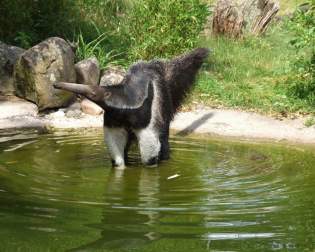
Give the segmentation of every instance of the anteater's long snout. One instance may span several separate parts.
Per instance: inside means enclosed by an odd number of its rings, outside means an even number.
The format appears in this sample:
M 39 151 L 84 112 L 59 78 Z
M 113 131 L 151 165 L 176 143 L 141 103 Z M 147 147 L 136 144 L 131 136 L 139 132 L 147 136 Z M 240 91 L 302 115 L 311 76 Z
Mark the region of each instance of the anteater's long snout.
M 95 90 L 90 87 L 92 86 L 87 85 L 74 83 L 62 82 L 57 82 L 53 84 L 54 88 L 72 92 L 74 93 L 83 95 L 88 97 L 89 96 L 95 95 Z

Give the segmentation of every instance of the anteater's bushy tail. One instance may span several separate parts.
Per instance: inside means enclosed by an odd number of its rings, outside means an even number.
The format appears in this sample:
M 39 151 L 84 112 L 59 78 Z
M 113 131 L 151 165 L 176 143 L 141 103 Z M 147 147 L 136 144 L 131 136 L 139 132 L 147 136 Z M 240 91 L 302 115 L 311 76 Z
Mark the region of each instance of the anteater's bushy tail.
M 207 57 L 209 53 L 209 49 L 205 48 L 197 48 L 189 53 L 180 56 L 166 63 L 166 79 L 171 91 L 172 98 L 173 104 L 174 112 L 178 109 L 181 104 L 193 85 L 198 71 L 203 63 Z

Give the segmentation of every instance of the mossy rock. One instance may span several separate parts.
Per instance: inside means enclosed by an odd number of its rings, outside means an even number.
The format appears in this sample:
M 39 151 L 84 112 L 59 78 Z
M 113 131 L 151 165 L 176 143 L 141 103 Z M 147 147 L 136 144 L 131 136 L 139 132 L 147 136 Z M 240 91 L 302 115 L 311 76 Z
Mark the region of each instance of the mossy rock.
M 53 86 L 54 83 L 59 81 L 72 82 L 76 82 L 76 77 L 74 65 L 74 54 L 69 44 L 64 39 L 53 37 L 46 40 L 24 52 L 16 63 L 14 72 L 16 95 L 23 98 L 31 101 L 37 104 L 40 111 L 49 108 L 55 108 L 67 106 L 74 98 L 74 94 L 64 91 L 55 89 Z
M 21 48 L 4 44 L 4 43 L 0 42 L 0 95 L 13 95 L 15 90 L 14 89 L 14 81 L 13 74 L 14 66 L 16 62 L 20 56 L 25 50 Z

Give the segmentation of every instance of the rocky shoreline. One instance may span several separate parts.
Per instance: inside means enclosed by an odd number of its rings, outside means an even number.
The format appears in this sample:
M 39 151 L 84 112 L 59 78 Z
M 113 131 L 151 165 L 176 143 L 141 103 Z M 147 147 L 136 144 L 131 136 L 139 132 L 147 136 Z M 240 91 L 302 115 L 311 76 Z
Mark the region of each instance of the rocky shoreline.
M 12 99 L 3 101 L 5 100 L 0 101 L 0 129 L 21 128 L 37 128 L 42 129 L 63 128 L 102 127 L 102 122 L 103 118 L 102 111 L 98 114 L 96 113 L 93 115 L 84 113 L 81 106 L 82 102 L 77 101 L 70 106 L 66 108 L 61 108 L 57 110 L 46 111 L 42 113 L 38 111 L 38 109 L 36 105 L 30 102 L 20 99 L 16 98 Z M 100 108 L 96 107 L 97 111 Z
M 224 110 L 204 108 L 189 112 L 179 112 L 176 116 L 171 125 L 171 129 L 181 136 L 186 136 L 192 134 L 203 134 L 207 135 L 241 139 L 248 139 L 265 140 L 307 144 L 315 145 L 315 127 L 305 127 L 302 119 L 297 119 L 293 120 L 287 119 L 282 121 L 253 113 L 231 110 Z M 75 102 L 69 107 L 43 113 L 39 113 L 36 105 L 30 102 L 18 99 L 0 102 L 0 129 L 4 130 L 12 128 L 34 128 L 46 131 L 53 131 L 57 129 L 101 128 L 103 125 L 103 115 L 93 115 L 87 114 L 82 111 L 80 102 Z
M 99 106 L 85 98 L 78 97 L 73 93 L 56 89 L 52 86 L 57 82 L 74 82 L 92 86 L 103 85 L 114 85 L 118 83 L 122 80 L 125 73 L 123 69 L 114 68 L 102 69 L 97 59 L 93 57 L 76 62 L 73 46 L 63 39 L 56 37 L 51 37 L 32 47 L 27 50 L 13 46 L 7 45 L 0 41 L 0 129 L 15 128 L 48 128 L 52 127 L 61 128 L 84 127 L 101 127 L 103 110 Z

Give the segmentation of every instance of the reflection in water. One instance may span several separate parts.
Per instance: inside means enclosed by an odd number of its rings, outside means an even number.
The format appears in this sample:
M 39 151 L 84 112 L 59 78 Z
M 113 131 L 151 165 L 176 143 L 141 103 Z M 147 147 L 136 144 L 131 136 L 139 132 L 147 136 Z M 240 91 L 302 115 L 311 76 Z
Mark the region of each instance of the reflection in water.
M 158 223 L 159 215 L 158 211 L 154 210 L 159 207 L 158 197 L 159 193 L 159 169 L 142 169 L 140 178 L 139 183 L 139 200 L 140 202 L 138 206 L 144 210 L 137 211 L 139 214 L 146 215 L 148 220 L 144 224 L 148 226 L 150 231 L 144 235 L 150 240 L 154 240 L 158 239 L 159 235 L 158 233 L 154 232 L 154 226 Z
M 272 251 L 287 250 L 296 251 L 313 250 L 315 237 L 315 204 L 314 185 L 315 173 L 314 168 L 315 158 L 314 153 L 305 150 L 289 149 L 281 147 L 228 143 L 221 141 L 199 140 L 177 137 L 171 139 L 172 151 L 172 159 L 163 163 L 157 168 L 146 168 L 141 165 L 136 151 L 132 151 L 130 159 L 134 161 L 130 168 L 123 171 L 112 169 L 102 141 L 102 133 L 81 131 L 79 135 L 75 133 L 63 132 L 47 135 L 41 135 L 33 131 L 19 131 L 5 132 L 1 131 L 0 136 L 0 235 L 2 239 L 0 250 L 7 251 L 25 250 L 42 251 L 48 248 L 57 251 L 193 251 Z
M 154 225 L 157 224 L 159 214 L 157 209 L 159 208 L 157 197 L 159 193 L 159 169 L 141 169 L 135 170 L 131 169 L 123 170 L 119 170 L 111 169 L 108 178 L 106 185 L 105 198 L 104 202 L 107 207 L 103 209 L 102 219 L 100 226 L 102 230 L 101 237 L 94 241 L 74 249 L 76 251 L 84 251 L 88 250 L 92 251 L 98 248 L 109 249 L 120 248 L 129 249 L 138 248 L 147 243 L 159 238 L 159 234 L 154 231 Z M 129 179 L 131 175 L 133 178 Z

